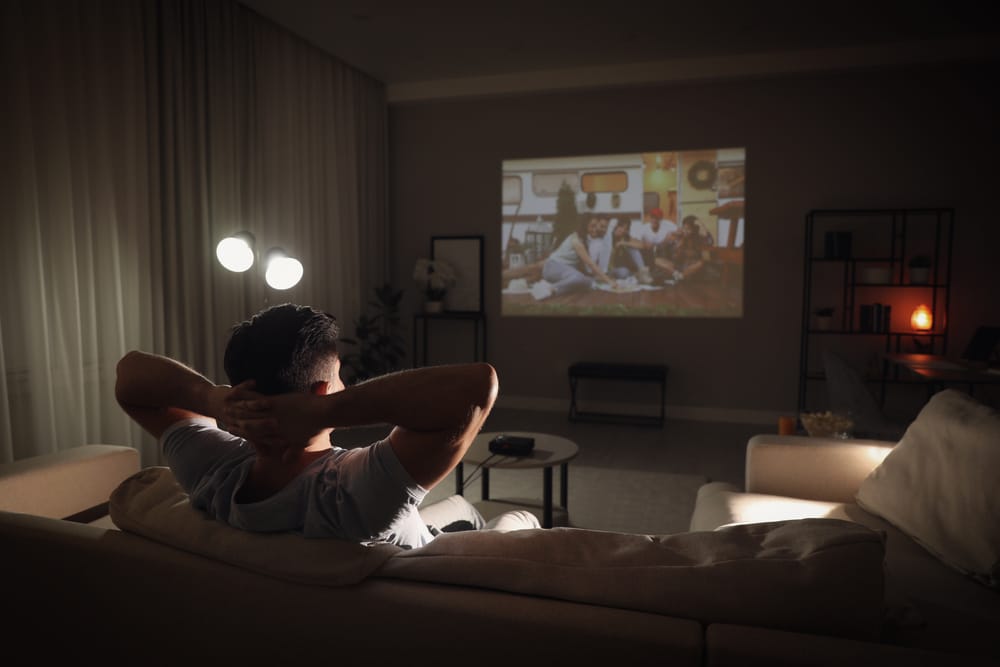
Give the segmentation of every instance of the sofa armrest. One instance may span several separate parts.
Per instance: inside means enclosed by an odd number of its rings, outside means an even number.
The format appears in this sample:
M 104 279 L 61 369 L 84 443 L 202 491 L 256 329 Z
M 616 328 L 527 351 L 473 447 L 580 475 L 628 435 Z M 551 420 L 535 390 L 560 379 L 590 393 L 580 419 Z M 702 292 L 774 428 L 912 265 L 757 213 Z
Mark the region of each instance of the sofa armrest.
M 0 466 L 0 510 L 60 519 L 72 517 L 106 505 L 113 490 L 125 479 L 139 470 L 139 456 L 137 450 L 130 447 L 94 444 L 76 447 L 54 453 L 19 460 Z M 80 520 L 89 520 L 106 513 L 106 509 L 92 517 L 84 516 Z
M 878 466 L 896 443 L 879 440 L 849 440 L 798 436 L 756 435 L 749 440 L 746 452 L 745 490 L 749 492 L 831 502 L 852 503 L 860 484 L 874 468 Z

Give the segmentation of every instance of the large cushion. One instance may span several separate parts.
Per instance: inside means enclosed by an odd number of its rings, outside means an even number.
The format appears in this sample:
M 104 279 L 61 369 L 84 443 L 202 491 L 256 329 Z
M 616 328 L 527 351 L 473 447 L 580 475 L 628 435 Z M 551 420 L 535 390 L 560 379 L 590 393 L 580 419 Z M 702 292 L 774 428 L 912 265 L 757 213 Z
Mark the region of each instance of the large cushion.
M 500 534 L 487 532 L 443 534 L 424 547 L 395 555 L 380 568 L 379 576 L 478 587 L 649 612 L 703 621 L 748 624 L 832 635 L 872 638 L 878 633 L 882 619 L 884 547 L 881 534 L 845 520 L 809 519 L 798 521 L 735 526 L 716 531 L 654 536 L 565 528 L 524 530 Z
M 858 505 L 896 526 L 946 563 L 994 587 L 1000 586 L 1000 478 L 1000 413 L 955 390 L 945 390 L 934 395 L 908 429 L 899 443 L 878 467 L 862 482 L 857 495 Z
M 187 495 L 176 481 L 168 468 L 154 467 L 142 470 L 120 484 L 111 496 L 109 507 L 111 517 L 119 528 L 176 548 L 195 553 L 263 574 L 301 583 L 332 586 L 354 584 L 363 580 L 401 548 L 390 545 L 367 546 L 331 539 L 308 539 L 289 533 L 252 533 L 232 528 L 191 507 Z
M 720 527 L 736 524 L 759 523 L 811 518 L 827 518 L 849 520 L 843 503 L 821 501 L 766 494 L 741 492 L 733 485 L 722 482 L 712 482 L 699 488 L 696 504 L 690 523 L 690 531 L 714 530 Z

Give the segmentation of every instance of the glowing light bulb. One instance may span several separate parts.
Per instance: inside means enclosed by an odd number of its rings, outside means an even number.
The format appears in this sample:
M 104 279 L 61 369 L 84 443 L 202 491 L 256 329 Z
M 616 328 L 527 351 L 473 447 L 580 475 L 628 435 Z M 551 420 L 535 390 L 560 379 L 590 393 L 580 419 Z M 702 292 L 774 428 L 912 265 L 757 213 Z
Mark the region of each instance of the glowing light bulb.
M 270 287 L 279 290 L 289 289 L 297 284 L 301 279 L 304 273 L 303 265 L 297 259 L 287 256 L 279 249 L 272 249 L 269 253 L 269 258 L 265 274 L 265 280 Z
M 933 317 L 931 311 L 926 305 L 921 304 L 912 312 L 910 320 L 911 327 L 915 330 L 920 331 L 928 331 L 932 329 L 933 325 Z
M 218 244 L 216 250 L 216 257 L 225 269 L 235 272 L 244 272 L 250 268 L 255 260 L 253 250 L 245 237 L 238 235 L 223 239 Z

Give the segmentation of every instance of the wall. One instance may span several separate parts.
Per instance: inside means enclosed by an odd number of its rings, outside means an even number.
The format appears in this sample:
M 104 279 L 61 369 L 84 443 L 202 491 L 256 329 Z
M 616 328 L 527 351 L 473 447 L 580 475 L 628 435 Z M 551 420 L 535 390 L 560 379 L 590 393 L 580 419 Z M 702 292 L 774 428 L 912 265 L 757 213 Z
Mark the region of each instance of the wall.
M 956 210 L 951 352 L 959 352 L 977 324 L 1000 324 L 1000 301 L 993 291 L 1000 282 L 1000 264 L 993 261 L 1000 240 L 994 207 L 997 97 L 989 82 L 997 80 L 997 61 L 768 78 L 419 103 L 390 107 L 391 221 L 394 281 L 407 289 L 406 313 L 419 306 L 419 294 L 411 278 L 415 258 L 427 255 L 431 235 L 480 234 L 485 237 L 485 282 L 490 361 L 500 372 L 502 399 L 558 408 L 568 401 L 567 365 L 578 360 L 667 363 L 670 368 L 667 402 L 678 415 L 769 419 L 777 411 L 793 411 L 796 403 L 805 215 L 812 208 L 953 206 Z M 744 316 L 739 319 L 547 319 L 499 317 L 500 167 L 502 159 L 745 145 L 748 195 Z M 432 341 L 432 361 L 449 361 L 464 344 L 460 330 L 443 326 Z

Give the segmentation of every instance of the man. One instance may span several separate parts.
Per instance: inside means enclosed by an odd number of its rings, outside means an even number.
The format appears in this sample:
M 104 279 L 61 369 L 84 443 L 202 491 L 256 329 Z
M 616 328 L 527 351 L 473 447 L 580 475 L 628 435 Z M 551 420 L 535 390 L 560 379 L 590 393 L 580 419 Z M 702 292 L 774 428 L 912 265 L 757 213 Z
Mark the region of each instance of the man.
M 611 254 L 611 248 L 609 224 L 610 222 L 608 216 L 603 214 L 592 214 L 588 226 L 587 250 L 593 260 L 602 271 L 607 272 Z
M 697 217 L 690 214 L 683 219 L 681 230 L 675 232 L 669 236 L 665 245 L 670 249 L 666 257 L 656 257 L 657 266 L 665 270 L 672 277 L 667 279 L 667 284 L 673 284 L 700 274 L 707 265 L 710 257 L 710 249 L 713 245 L 714 241 L 711 234 L 702 230 Z
M 336 345 L 338 329 L 334 317 L 307 307 L 285 304 L 261 312 L 234 328 L 225 352 L 225 371 L 235 387 L 214 384 L 193 370 L 169 358 L 134 351 L 119 360 L 115 395 L 122 408 L 147 431 L 160 440 L 167 462 L 195 507 L 236 528 L 265 532 L 293 531 L 308 537 L 332 537 L 364 543 L 387 542 L 406 547 L 423 546 L 450 523 L 463 522 L 473 528 L 488 527 L 475 509 L 457 495 L 433 506 L 431 528 L 416 510 L 428 491 L 446 477 L 464 455 L 491 410 L 498 391 L 497 375 L 491 365 L 480 363 L 424 368 L 387 375 L 346 389 L 342 383 Z M 367 447 L 348 450 L 330 445 L 330 433 L 335 429 L 382 423 L 395 425 L 388 437 Z M 537 520 L 527 512 L 517 512 L 494 524 L 497 528 L 538 527 Z
M 667 238 L 679 228 L 673 221 L 664 218 L 662 209 L 657 207 L 643 213 L 643 224 L 632 229 L 632 238 L 636 243 L 632 245 L 630 256 L 637 266 L 640 282 L 644 284 L 650 284 L 652 280 L 650 268 L 662 252 L 662 246 Z

